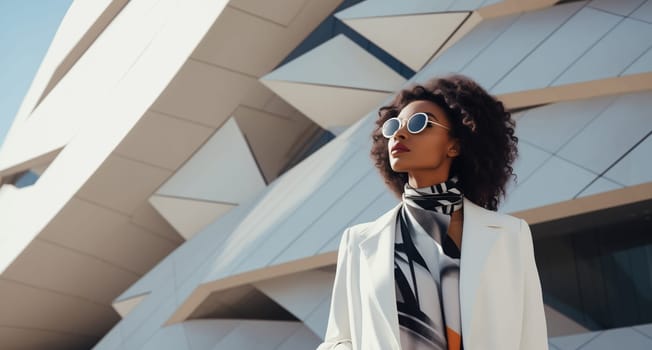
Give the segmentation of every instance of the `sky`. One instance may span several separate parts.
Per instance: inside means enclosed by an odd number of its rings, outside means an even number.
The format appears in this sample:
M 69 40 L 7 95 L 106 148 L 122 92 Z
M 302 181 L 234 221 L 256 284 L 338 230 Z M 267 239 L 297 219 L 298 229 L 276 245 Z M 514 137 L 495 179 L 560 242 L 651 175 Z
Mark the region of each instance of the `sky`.
M 0 0 L 0 144 L 1 146 L 6 135 L 21 104 L 42 61 L 61 21 L 73 0 Z

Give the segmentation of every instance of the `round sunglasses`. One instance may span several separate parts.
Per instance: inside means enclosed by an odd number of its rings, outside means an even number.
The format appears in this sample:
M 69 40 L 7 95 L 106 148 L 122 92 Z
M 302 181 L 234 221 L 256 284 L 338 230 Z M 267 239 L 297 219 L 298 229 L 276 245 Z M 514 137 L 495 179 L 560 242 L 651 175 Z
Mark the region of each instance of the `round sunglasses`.
M 447 130 L 451 130 L 449 127 L 437 122 L 428 119 L 428 115 L 423 112 L 419 112 L 414 114 L 407 119 L 407 131 L 413 134 L 417 134 L 424 130 L 429 122 L 430 123 L 439 126 Z M 383 136 L 389 139 L 393 137 L 396 133 L 403 125 L 404 120 L 397 117 L 393 117 L 384 122 L 382 128 L 382 132 Z

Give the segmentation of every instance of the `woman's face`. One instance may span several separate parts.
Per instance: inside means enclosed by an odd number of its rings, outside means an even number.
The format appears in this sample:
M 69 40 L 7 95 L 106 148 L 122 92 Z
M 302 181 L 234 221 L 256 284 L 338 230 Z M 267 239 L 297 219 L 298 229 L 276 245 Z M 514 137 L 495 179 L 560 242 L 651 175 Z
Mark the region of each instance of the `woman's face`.
M 452 128 L 449 118 L 443 110 L 435 103 L 428 101 L 413 101 L 407 105 L 400 111 L 398 118 L 404 121 L 401 128 L 388 141 L 388 149 L 391 168 L 396 172 L 406 172 L 411 175 L 422 174 L 439 178 L 447 179 L 452 161 L 459 153 L 459 144 L 457 140 L 449 135 L 449 130 L 437 125 L 428 123 L 425 129 L 417 134 L 411 134 L 406 128 L 406 122 L 414 113 L 423 112 L 428 114 L 429 120 Z

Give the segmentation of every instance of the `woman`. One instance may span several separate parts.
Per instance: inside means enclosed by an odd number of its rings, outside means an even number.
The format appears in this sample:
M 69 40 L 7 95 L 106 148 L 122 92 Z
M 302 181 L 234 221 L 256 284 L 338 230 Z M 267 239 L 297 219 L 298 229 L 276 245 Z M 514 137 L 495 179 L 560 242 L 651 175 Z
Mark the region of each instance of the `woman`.
M 512 164 L 517 155 L 517 139 L 514 135 L 514 122 L 502 104 L 469 78 L 456 75 L 413 86 L 400 92 L 389 106 L 381 107 L 373 136 L 372 158 L 388 186 L 403 201 L 373 222 L 357 225 L 345 230 L 340 244 L 329 319 L 325 340 L 317 349 L 354 349 L 375 350 L 398 349 L 536 350 L 548 348 L 541 289 L 534 258 L 530 228 L 524 220 L 495 212 L 508 180 L 512 175 Z

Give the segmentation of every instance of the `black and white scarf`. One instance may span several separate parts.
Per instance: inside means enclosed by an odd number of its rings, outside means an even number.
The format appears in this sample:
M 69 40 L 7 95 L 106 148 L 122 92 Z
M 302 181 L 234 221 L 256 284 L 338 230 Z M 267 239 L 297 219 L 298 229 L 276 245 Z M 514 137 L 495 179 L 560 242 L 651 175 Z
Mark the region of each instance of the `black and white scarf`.
M 463 197 L 456 176 L 444 182 L 426 188 L 412 188 L 408 183 L 404 186 L 403 205 L 397 217 L 397 232 L 395 246 L 395 277 L 398 317 L 401 330 L 401 345 L 404 350 L 434 349 L 439 350 L 462 349 L 459 303 L 459 265 L 460 251 L 446 234 L 452 213 L 462 208 Z
M 463 195 L 458 186 L 459 182 L 457 177 L 453 177 L 446 181 L 432 186 L 416 189 L 412 187 L 406 182 L 403 195 L 403 202 L 408 205 L 418 208 L 435 211 L 450 215 L 455 211 L 461 209 L 463 204 Z

